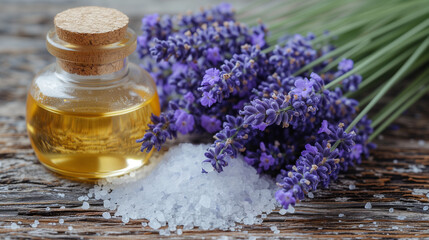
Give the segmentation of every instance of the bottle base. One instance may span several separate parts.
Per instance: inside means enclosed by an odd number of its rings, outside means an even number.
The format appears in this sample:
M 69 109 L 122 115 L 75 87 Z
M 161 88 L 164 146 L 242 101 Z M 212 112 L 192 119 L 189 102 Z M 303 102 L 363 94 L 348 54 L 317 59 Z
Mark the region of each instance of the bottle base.
M 50 170 L 72 180 L 85 181 L 93 182 L 104 178 L 120 176 L 149 164 L 149 158 L 152 154 L 153 150 L 149 153 L 145 153 L 141 155 L 111 154 L 45 154 L 41 155 L 36 153 L 40 163 L 41 163 Z

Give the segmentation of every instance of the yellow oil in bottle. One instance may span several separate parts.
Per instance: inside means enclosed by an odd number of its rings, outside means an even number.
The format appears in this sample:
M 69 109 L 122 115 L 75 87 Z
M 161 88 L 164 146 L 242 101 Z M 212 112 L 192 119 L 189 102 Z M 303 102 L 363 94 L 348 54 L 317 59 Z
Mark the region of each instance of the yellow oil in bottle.
M 151 153 L 140 152 L 140 144 L 135 141 L 144 135 L 152 113 L 159 115 L 160 109 L 157 93 L 140 105 L 119 111 L 106 111 L 106 109 L 97 109 L 90 106 L 81 106 L 82 111 L 78 108 L 68 111 L 57 110 L 43 105 L 38 102 L 29 94 L 27 100 L 27 128 L 31 143 L 40 162 L 50 169 L 61 174 L 74 178 L 88 180 L 120 175 L 147 164 Z

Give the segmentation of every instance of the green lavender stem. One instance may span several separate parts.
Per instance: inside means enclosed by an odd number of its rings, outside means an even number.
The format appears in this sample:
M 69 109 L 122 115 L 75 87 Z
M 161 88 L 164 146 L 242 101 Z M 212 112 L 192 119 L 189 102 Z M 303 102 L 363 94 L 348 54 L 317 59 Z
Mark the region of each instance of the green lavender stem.
M 346 129 L 345 131 L 348 132 L 366 115 L 385 94 L 406 72 L 409 67 L 413 64 L 424 51 L 427 47 L 429 43 L 429 38 L 426 38 L 425 40 L 407 61 L 390 80 L 385 83 L 380 90 L 369 103 L 358 115 Z M 332 146 L 331 151 L 335 150 L 340 143 L 340 141 L 338 141 Z
M 429 86 L 427 86 L 422 89 L 420 88 L 417 94 L 414 94 L 412 98 L 407 100 L 404 104 L 391 115 L 387 119 L 383 119 L 383 123 L 378 127 L 376 129 L 371 135 L 367 141 L 371 141 L 377 136 L 385 129 L 395 120 L 406 110 L 416 102 L 426 93 L 429 91 Z M 428 75 L 424 77 L 429 78 Z
M 350 71 L 326 85 L 326 88 L 330 88 L 334 86 L 339 83 L 346 78 L 362 70 L 366 67 L 373 63 L 373 61 L 382 56 L 392 49 L 398 48 L 409 43 L 406 41 L 416 34 L 426 36 L 428 31 L 420 32 L 429 26 L 429 18 L 427 20 L 423 22 L 407 32 L 385 47 L 381 49 L 357 65 L 354 69 Z M 422 33 L 424 34 L 417 34 Z
M 383 120 L 396 111 L 404 102 L 415 94 L 416 90 L 420 90 L 424 84 L 428 82 L 429 73 L 429 69 L 428 69 L 421 75 L 415 80 L 392 101 L 386 106 L 377 114 L 373 117 L 372 127 L 376 127 L 380 124 L 381 124 Z

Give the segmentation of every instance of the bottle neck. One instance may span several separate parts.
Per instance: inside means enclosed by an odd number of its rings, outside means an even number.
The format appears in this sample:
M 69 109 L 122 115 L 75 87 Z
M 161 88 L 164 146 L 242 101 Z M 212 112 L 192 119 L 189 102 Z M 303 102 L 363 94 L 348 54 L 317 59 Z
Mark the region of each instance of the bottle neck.
M 104 83 L 111 82 L 115 82 L 123 79 L 128 72 L 128 58 L 123 59 L 112 63 L 102 64 L 88 64 L 66 61 L 57 58 L 56 65 L 56 74 L 62 79 L 66 80 L 70 82 L 80 83 L 96 83 L 101 81 Z

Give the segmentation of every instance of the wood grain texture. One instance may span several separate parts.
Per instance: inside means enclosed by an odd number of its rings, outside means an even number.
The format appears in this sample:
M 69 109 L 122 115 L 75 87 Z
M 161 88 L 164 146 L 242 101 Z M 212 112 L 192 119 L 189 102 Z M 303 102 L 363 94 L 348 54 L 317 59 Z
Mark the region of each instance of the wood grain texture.
M 12 1 L 5 1 L 0 8 L 0 192 L 0 238 L 19 238 L 96 239 L 131 238 L 146 239 L 161 238 L 156 231 L 141 226 L 142 220 L 133 220 L 124 225 L 120 219 L 105 220 L 101 215 L 105 210 L 100 201 L 90 200 L 91 209 L 85 210 L 81 209 L 82 203 L 77 200 L 79 196 L 84 195 L 92 185 L 74 182 L 61 178 L 45 169 L 37 160 L 31 148 L 25 127 L 25 99 L 27 87 L 35 73 L 54 60 L 45 50 L 44 35 L 51 26 L 52 16 L 68 7 L 82 5 L 79 1 L 71 2 L 61 1 L 56 4 L 50 4 L 46 1 L 25 4 L 20 8 Z M 242 232 L 202 231 L 197 229 L 186 231 L 181 236 L 173 235 L 173 239 L 219 238 L 225 236 L 232 238 L 247 238 L 254 236 L 263 238 L 429 238 L 429 211 L 424 211 L 423 206 L 429 206 L 427 194 L 429 190 L 429 110 L 427 106 L 429 96 L 427 96 L 396 122 L 400 130 L 391 130 L 383 134 L 383 139 L 377 139 L 378 149 L 372 152 L 372 157 L 359 166 L 341 175 L 329 190 L 320 190 L 314 193 L 315 197 L 298 204 L 295 213 L 282 216 L 276 212 L 269 215 L 261 225 L 243 226 Z M 138 26 L 140 15 L 130 16 L 131 25 Z M 270 226 L 277 226 L 281 233 L 276 235 L 270 231 Z M 10 229 L 11 224 L 21 222 L 19 229 Z M 41 222 L 36 229 L 30 226 L 36 219 Z M 364 209 L 366 202 L 371 202 L 372 209 Z M 356 190 L 348 190 L 351 184 L 356 186 Z M 58 224 L 59 219 L 64 219 L 64 224 Z M 394 208 L 394 212 L 390 213 L 388 208 Z

